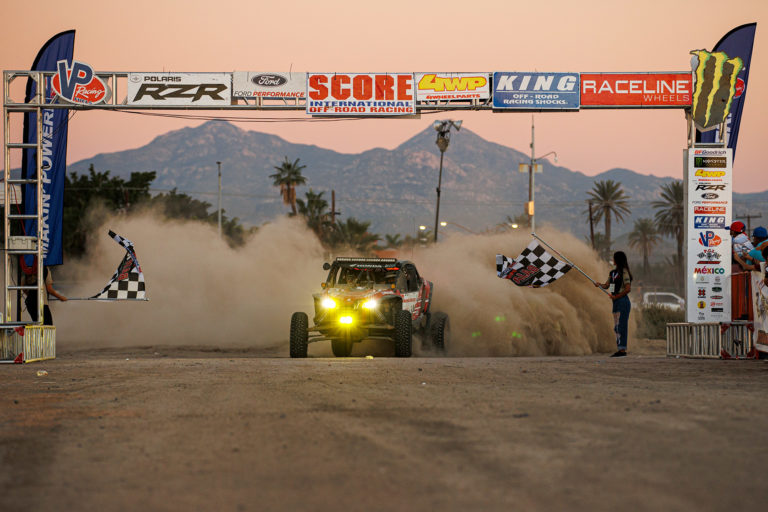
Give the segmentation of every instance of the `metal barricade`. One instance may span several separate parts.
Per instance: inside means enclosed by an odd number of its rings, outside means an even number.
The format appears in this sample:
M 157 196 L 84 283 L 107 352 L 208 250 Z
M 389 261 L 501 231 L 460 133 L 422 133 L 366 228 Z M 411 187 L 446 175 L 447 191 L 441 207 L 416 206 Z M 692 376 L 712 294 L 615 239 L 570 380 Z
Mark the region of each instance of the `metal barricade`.
M 51 359 L 55 359 L 55 326 L 26 325 L 23 329 L 7 328 L 0 329 L 0 363 L 26 363 Z
M 676 356 L 702 358 L 720 358 L 721 350 L 725 349 L 731 356 L 745 356 L 752 346 L 752 331 L 750 322 L 734 322 L 730 324 L 712 323 L 671 323 L 666 325 L 667 349 L 667 356 Z

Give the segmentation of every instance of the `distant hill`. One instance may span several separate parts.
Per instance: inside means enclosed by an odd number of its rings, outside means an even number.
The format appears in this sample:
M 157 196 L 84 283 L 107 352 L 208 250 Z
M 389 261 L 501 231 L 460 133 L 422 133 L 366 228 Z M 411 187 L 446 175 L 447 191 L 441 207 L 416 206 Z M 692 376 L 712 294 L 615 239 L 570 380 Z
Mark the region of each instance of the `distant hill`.
M 241 129 L 227 122 L 210 121 L 195 128 L 184 128 L 159 136 L 145 146 L 131 150 L 98 155 L 69 165 L 69 172 L 84 173 L 92 163 L 97 170 L 127 177 L 133 171 L 157 171 L 155 190 L 177 189 L 216 205 L 217 183 L 216 161 L 222 161 L 223 187 L 223 205 L 228 215 L 238 217 L 246 224 L 258 225 L 288 211 L 268 177 L 287 155 L 290 161 L 300 157 L 309 186 L 297 189 L 300 197 L 311 187 L 316 191 L 324 191 L 329 202 L 332 188 L 336 190 L 337 208 L 343 216 L 373 221 L 372 230 L 378 233 L 414 234 L 419 224 L 433 226 L 440 154 L 435 144 L 435 131 L 426 129 L 393 150 L 378 148 L 355 154 L 344 154 L 312 145 L 295 144 L 273 135 Z M 518 164 L 529 159 L 524 153 L 486 140 L 466 129 L 453 133 L 444 161 L 440 219 L 463 225 L 472 230 L 482 230 L 523 212 L 528 196 L 528 174 L 518 173 Z M 623 223 L 613 223 L 614 239 L 632 230 L 634 219 L 653 216 L 651 202 L 657 198 L 660 186 L 674 179 L 642 175 L 627 169 L 612 169 L 592 177 L 554 165 L 545 159 L 543 173 L 536 175 L 536 223 L 548 223 L 583 236 L 588 234 L 585 198 L 595 181 L 609 179 L 620 182 L 630 199 L 631 216 Z M 768 204 L 768 191 L 751 194 L 734 194 L 737 212 L 747 205 Z

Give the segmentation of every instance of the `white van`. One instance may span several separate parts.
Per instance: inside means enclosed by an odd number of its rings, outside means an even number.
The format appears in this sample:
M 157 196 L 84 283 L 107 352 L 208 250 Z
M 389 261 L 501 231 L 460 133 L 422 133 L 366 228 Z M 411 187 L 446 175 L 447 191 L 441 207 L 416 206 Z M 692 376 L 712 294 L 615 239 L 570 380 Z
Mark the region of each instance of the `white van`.
M 653 305 L 660 305 L 668 308 L 672 310 L 684 310 L 685 306 L 685 302 L 683 298 L 671 292 L 647 292 L 643 294 L 642 306 Z

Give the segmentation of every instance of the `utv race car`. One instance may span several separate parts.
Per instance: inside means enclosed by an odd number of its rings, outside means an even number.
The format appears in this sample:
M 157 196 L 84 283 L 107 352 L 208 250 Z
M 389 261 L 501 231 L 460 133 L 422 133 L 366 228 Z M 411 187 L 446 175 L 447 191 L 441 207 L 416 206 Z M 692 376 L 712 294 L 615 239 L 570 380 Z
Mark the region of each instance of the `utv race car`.
M 395 357 L 410 357 L 412 353 L 412 333 L 420 334 L 423 345 L 431 345 L 438 351 L 444 351 L 448 340 L 449 327 L 447 314 L 431 312 L 432 283 L 420 277 L 413 263 L 392 258 L 361 258 L 339 257 L 331 264 L 325 263 L 323 268 L 329 271 L 326 281 L 322 285 L 323 291 L 314 295 L 314 312 L 313 325 L 309 326 L 307 313 L 297 312 L 292 315 L 290 330 L 290 356 L 294 358 L 307 357 L 308 343 L 330 339 L 333 353 L 337 357 L 350 356 L 354 344 L 365 339 L 385 339 L 394 341 Z

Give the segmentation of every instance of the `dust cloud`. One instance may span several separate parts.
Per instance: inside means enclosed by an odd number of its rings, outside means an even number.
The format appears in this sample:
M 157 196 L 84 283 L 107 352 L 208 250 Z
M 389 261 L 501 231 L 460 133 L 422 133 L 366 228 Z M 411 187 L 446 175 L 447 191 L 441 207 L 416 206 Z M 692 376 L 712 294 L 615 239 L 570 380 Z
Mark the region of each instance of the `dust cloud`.
M 90 242 L 86 259 L 69 262 L 56 271 L 55 279 L 70 283 L 65 291 L 69 296 L 84 297 L 98 293 L 111 276 L 125 252 L 106 235 L 109 228 L 133 241 L 146 278 L 148 302 L 103 302 L 89 301 L 51 302 L 60 345 L 101 347 L 162 345 L 261 348 L 277 347 L 277 353 L 287 355 L 290 317 L 294 311 L 306 311 L 312 318 L 312 293 L 318 292 L 325 275 L 321 265 L 329 259 L 314 235 L 299 219 L 281 218 L 260 227 L 242 248 L 233 249 L 217 237 L 215 226 L 191 222 L 167 221 L 149 212 L 134 215 L 107 217 Z M 495 276 L 495 254 L 502 253 L 514 259 L 530 240 L 529 234 L 515 232 L 493 235 L 456 235 L 444 237 L 437 246 L 402 251 L 400 258 L 414 260 L 423 277 L 434 282 L 433 311 L 444 311 L 450 316 L 451 336 L 448 356 L 499 356 L 580 355 L 615 350 L 610 300 L 575 270 L 554 284 L 540 289 L 518 287 Z M 596 279 L 605 280 L 608 269 L 585 244 L 569 234 L 545 229 L 539 234 Z M 310 355 L 331 355 L 329 342 L 310 345 Z M 366 343 L 353 351 L 353 356 L 367 353 L 386 354 Z M 415 354 L 429 355 L 415 339 Z

